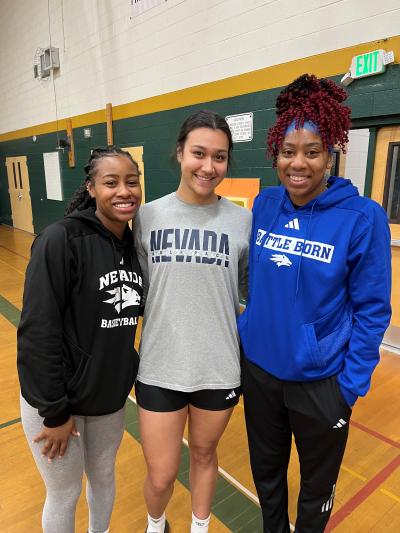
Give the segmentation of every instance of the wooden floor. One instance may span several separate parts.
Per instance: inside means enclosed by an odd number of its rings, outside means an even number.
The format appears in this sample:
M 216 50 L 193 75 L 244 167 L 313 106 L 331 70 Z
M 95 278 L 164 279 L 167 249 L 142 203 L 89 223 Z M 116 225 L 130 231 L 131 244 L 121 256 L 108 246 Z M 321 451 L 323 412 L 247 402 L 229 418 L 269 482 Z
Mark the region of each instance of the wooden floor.
M 354 409 L 349 441 L 340 474 L 332 518 L 325 532 L 346 533 L 399 533 L 400 526 L 400 356 L 382 351 L 382 360 L 374 374 L 372 388 L 367 397 L 358 401 Z M 24 276 L 30 253 L 33 236 L 4 226 L 0 226 L 0 416 L 0 533 L 39 533 L 41 529 L 41 513 L 45 496 L 45 488 L 35 466 L 20 423 L 19 390 L 16 367 L 16 329 L 22 304 Z M 222 472 L 219 478 L 210 531 L 214 533 L 225 532 L 262 533 L 260 510 L 254 502 L 255 491 L 250 470 L 242 403 L 236 407 L 219 447 L 219 461 Z M 117 460 L 117 497 L 109 533 L 143 533 L 146 527 L 146 512 L 141 489 L 145 470 L 137 424 L 136 405 L 129 400 L 126 429 Z M 187 476 L 188 462 L 187 450 L 183 445 L 181 470 L 167 514 L 173 533 L 190 531 L 191 510 Z M 294 448 L 289 470 L 290 506 L 289 511 L 291 524 L 296 521 L 296 501 L 299 485 L 299 468 L 297 455 Z M 87 533 L 88 513 L 83 493 L 78 505 L 76 528 L 77 533 Z

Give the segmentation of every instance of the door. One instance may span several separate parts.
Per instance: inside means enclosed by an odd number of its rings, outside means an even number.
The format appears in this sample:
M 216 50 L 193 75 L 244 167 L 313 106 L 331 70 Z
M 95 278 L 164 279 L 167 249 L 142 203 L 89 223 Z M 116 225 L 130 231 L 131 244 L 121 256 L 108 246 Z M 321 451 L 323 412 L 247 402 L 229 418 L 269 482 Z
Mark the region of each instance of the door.
M 12 214 L 13 225 L 15 228 L 34 233 L 30 191 L 28 170 L 26 160 L 26 156 L 12 157 L 6 158 L 6 162 L 8 177 Z
M 383 127 L 378 132 L 376 146 L 371 198 L 383 206 L 388 216 L 391 231 L 392 273 L 392 314 L 391 323 L 385 335 L 383 342 L 400 350 L 400 125 Z
M 389 223 L 394 224 L 400 224 L 400 142 L 390 142 L 388 149 L 388 157 L 386 171 L 384 195 L 382 205 L 388 215 Z

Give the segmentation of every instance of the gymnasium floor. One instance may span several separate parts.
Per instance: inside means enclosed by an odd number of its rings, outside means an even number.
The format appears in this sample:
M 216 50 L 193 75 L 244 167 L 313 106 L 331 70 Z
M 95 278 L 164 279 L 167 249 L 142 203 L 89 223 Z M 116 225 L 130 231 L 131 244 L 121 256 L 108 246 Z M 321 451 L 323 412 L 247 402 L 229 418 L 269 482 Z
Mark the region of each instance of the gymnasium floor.
M 400 356 L 382 350 L 382 360 L 373 377 L 372 388 L 366 399 L 360 399 L 354 409 L 349 441 L 340 474 L 332 516 L 325 533 L 399 533 L 400 526 Z M 16 330 L 19 320 L 22 301 L 24 277 L 33 238 L 30 234 L 0 225 L 0 330 L 1 334 L 0 357 L 1 370 L 0 375 L 0 533 L 41 533 L 41 512 L 45 496 L 45 489 L 29 451 L 20 420 L 19 403 L 19 388 L 16 367 Z M 241 403 L 236 408 L 219 447 L 220 472 L 210 529 L 212 533 L 229 532 L 262 533 L 262 522 L 250 470 L 246 438 L 243 408 Z M 145 467 L 141 451 L 136 407 L 133 396 L 127 402 L 127 418 L 125 435 L 117 459 L 117 497 L 109 533 L 143 533 L 146 527 L 146 512 L 141 490 Z M 188 451 L 183 443 L 181 469 L 173 498 L 166 513 L 173 533 L 190 532 L 191 513 L 188 480 Z M 299 466 L 296 452 L 294 447 L 289 470 L 290 521 L 294 523 L 296 515 L 296 500 L 299 483 Z M 85 500 L 83 494 L 78 504 L 76 533 L 86 533 L 88 516 Z

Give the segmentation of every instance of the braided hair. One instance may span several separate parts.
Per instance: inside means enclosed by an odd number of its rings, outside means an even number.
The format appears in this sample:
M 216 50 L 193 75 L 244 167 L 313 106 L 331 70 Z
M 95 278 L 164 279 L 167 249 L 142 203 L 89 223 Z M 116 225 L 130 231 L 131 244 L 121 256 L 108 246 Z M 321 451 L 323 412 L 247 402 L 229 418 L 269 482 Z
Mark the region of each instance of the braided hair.
M 268 146 L 267 153 L 268 158 L 273 157 L 273 168 L 276 168 L 278 153 L 288 127 L 295 119 L 297 129 L 301 129 L 307 119 L 319 125 L 318 133 L 322 140 L 325 152 L 336 144 L 346 153 L 345 146 L 348 142 L 348 132 L 351 126 L 350 116 L 351 108 L 341 103 L 347 99 L 348 94 L 331 80 L 323 78 L 319 79 L 314 75 L 304 74 L 283 89 L 277 98 L 276 105 L 277 120 L 275 126 L 270 127 L 268 131 L 268 138 L 266 142 Z
M 85 179 L 84 181 L 69 201 L 65 212 L 64 217 L 68 215 L 75 210 L 81 211 L 90 207 L 96 208 L 96 200 L 90 196 L 87 187 L 88 182 L 89 183 L 94 186 L 94 176 L 96 175 L 99 162 L 101 160 L 105 157 L 113 157 L 121 155 L 127 156 L 136 167 L 140 177 L 141 173 L 137 162 L 132 157 L 129 152 L 123 150 L 117 146 L 109 146 L 106 148 L 98 148 L 94 149 L 87 163 L 84 168 L 85 175 Z

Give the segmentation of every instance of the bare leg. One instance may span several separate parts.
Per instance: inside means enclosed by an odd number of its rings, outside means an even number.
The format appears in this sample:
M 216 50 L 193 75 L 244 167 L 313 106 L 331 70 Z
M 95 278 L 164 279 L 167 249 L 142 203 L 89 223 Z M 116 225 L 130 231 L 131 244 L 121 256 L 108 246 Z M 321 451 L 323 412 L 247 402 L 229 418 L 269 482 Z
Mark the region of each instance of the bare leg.
M 144 483 L 144 496 L 148 512 L 152 518 L 157 519 L 162 516 L 173 493 L 174 486 L 179 470 L 181 454 L 182 439 L 188 412 L 187 406 L 179 411 L 169 412 L 154 412 L 138 407 L 140 435 L 143 451 L 148 471 Z
M 209 517 L 215 492 L 218 475 L 218 461 L 216 448 L 233 412 L 233 407 L 223 411 L 210 411 L 199 409 L 189 404 L 189 447 L 191 460 L 189 476 L 191 495 L 192 509 L 195 516 L 199 519 L 205 519 Z

